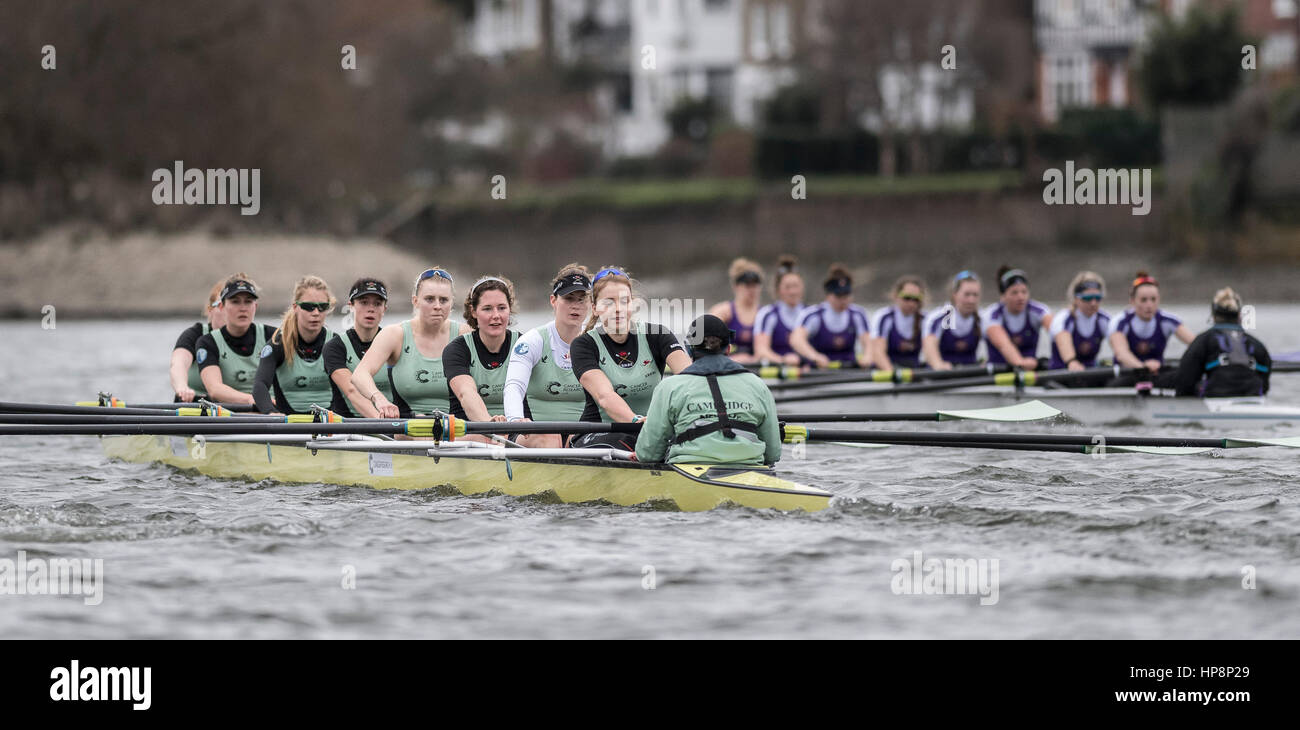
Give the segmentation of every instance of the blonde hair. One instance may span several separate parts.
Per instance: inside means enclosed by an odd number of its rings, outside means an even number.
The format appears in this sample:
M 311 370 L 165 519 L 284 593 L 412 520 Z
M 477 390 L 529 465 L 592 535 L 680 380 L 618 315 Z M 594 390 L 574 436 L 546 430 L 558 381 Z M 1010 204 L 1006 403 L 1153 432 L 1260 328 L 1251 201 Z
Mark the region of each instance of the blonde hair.
M 762 278 L 763 274 L 761 267 L 753 261 L 744 257 L 740 257 L 733 260 L 730 265 L 728 272 L 730 281 L 734 284 L 737 278 L 745 273 L 753 273 Z
M 320 289 L 325 291 L 329 297 L 330 311 L 335 306 L 336 300 L 326 282 L 320 277 L 313 275 L 307 275 L 297 281 L 295 285 L 290 303 L 283 316 L 280 328 L 275 332 L 272 338 L 272 343 L 282 343 L 284 351 L 285 364 L 291 364 L 300 338 L 297 324 L 296 303 L 308 289 Z
M 213 309 L 220 305 L 219 297 L 226 284 L 227 279 L 223 279 L 216 282 L 211 289 L 202 309 L 202 315 L 205 320 L 209 317 Z
M 1235 312 L 1240 314 L 1241 306 L 1241 297 L 1230 287 L 1225 287 L 1215 292 L 1212 302 L 1212 306 L 1214 310 L 1228 314 Z
M 1106 285 L 1102 276 L 1096 272 L 1090 271 L 1079 271 L 1068 284 L 1066 298 L 1067 305 L 1073 310 L 1075 304 L 1074 300 L 1077 294 L 1077 288 L 1082 284 L 1086 282 L 1095 282 L 1100 285 L 1101 294 L 1104 296 L 1106 291 Z
M 610 270 L 622 273 L 609 273 L 593 282 L 591 296 L 593 304 L 598 301 L 600 292 L 611 283 L 622 283 L 627 285 L 633 297 L 637 285 L 635 281 L 626 270 L 615 266 L 604 266 L 597 272 L 598 276 L 601 271 Z M 584 332 L 590 332 L 600 319 L 593 305 L 591 314 L 587 323 L 584 328 Z
M 503 277 L 489 275 L 482 278 L 471 287 L 464 301 L 463 315 L 466 322 L 474 329 L 478 330 L 478 324 L 474 311 L 477 307 L 483 294 L 489 291 L 499 291 L 506 295 L 508 305 L 511 311 L 511 321 L 513 322 L 515 308 L 515 291 L 513 283 Z

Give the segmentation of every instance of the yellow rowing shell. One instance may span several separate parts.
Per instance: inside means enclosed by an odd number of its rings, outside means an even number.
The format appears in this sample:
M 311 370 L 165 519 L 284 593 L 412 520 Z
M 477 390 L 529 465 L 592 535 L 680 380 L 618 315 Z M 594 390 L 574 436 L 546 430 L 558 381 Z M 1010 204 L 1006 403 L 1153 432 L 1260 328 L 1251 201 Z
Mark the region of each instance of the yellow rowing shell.
M 817 511 L 826 507 L 833 494 L 779 478 L 770 469 L 708 465 L 676 465 L 573 459 L 507 460 L 486 457 L 444 457 L 436 460 L 420 452 L 397 453 L 321 450 L 314 452 L 302 446 L 244 442 L 207 442 L 200 447 L 186 437 L 136 435 L 102 437 L 102 447 L 109 457 L 137 463 L 158 462 L 216 477 L 365 486 L 381 489 L 425 489 L 447 485 L 467 495 L 497 492 L 518 497 L 553 492 L 560 500 L 571 503 L 601 501 L 627 506 L 652 502 L 672 501 L 683 511 L 704 511 L 727 504 L 762 509 Z

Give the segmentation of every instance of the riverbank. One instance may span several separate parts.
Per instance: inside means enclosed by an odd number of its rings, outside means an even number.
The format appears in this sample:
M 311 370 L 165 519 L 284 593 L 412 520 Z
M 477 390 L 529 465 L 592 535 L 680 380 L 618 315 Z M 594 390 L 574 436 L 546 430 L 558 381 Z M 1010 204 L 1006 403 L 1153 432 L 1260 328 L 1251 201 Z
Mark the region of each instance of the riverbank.
M 389 282 L 396 312 L 404 309 L 408 283 L 417 272 L 434 263 L 449 268 L 461 283 L 485 273 L 499 273 L 517 280 L 521 309 L 545 309 L 547 277 L 562 264 L 577 258 L 593 268 L 606 264 L 626 265 L 642 275 L 645 296 L 715 301 L 729 296 L 725 270 L 731 255 L 752 255 L 769 268 L 775 263 L 767 250 L 756 253 L 744 240 L 719 239 L 687 260 L 670 255 L 671 243 L 633 255 L 622 247 L 538 245 L 507 249 L 498 241 L 478 245 L 441 239 L 439 245 L 397 244 L 378 238 L 330 238 L 303 236 L 220 236 L 202 230 L 170 235 L 146 232 L 117 236 L 84 227 L 68 226 L 50 230 L 32 241 L 0 245 L 0 317 L 40 319 L 44 306 L 53 305 L 59 317 L 130 318 L 198 315 L 207 289 L 221 276 L 243 270 L 263 287 L 263 316 L 287 306 L 294 280 L 309 272 L 326 278 L 341 299 L 352 280 L 367 274 Z M 902 273 L 918 273 L 939 291 L 953 271 L 972 267 L 989 279 L 1003 261 L 1029 270 L 1035 297 L 1057 307 L 1069 280 L 1078 269 L 1098 270 L 1113 285 L 1107 307 L 1120 310 L 1132 272 L 1145 267 L 1161 279 L 1167 300 L 1199 303 L 1224 284 L 1236 287 L 1249 302 L 1300 302 L 1300 286 L 1291 267 L 1272 262 L 1249 266 L 1226 266 L 1209 261 L 1181 258 L 1133 244 L 1027 246 L 1020 240 L 968 250 L 956 246 L 940 256 L 935 246 L 889 245 L 880 241 L 822 251 L 790 247 L 800 257 L 812 300 L 818 298 L 820 275 L 832 258 L 842 260 L 854 271 L 859 301 L 868 307 L 879 306 L 891 281 Z M 933 291 L 930 302 L 943 298 L 943 292 Z M 991 286 L 984 296 L 986 303 L 995 296 Z

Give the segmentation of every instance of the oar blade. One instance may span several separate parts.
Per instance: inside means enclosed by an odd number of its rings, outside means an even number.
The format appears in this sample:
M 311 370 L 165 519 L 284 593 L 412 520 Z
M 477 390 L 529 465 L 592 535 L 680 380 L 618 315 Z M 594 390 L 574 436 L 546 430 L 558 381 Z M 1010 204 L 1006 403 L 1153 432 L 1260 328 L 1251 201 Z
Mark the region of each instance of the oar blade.
M 1007 406 L 983 409 L 939 411 L 939 420 L 974 420 L 996 422 L 1022 422 L 1047 419 L 1059 416 L 1061 411 L 1039 400 L 1034 400 Z
M 1275 446 L 1289 448 L 1300 448 L 1300 436 L 1294 436 L 1290 437 L 1270 438 L 1231 438 L 1225 439 L 1225 446 L 1228 448 L 1244 448 L 1262 446 Z

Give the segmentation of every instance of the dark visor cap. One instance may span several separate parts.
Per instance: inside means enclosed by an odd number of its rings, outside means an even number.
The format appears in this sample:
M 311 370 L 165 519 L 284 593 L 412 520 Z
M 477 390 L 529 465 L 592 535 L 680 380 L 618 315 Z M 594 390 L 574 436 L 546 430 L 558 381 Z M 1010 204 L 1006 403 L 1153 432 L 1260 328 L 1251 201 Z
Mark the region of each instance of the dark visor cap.
M 588 277 L 580 273 L 575 273 L 562 278 L 557 282 L 553 288 L 553 296 L 562 297 L 577 291 L 590 291 L 592 287 L 592 282 Z
M 388 299 L 388 293 L 384 285 L 377 280 L 369 279 L 360 283 L 352 289 L 349 294 L 348 301 L 353 301 L 362 296 L 372 294 L 378 296 L 386 302 Z
M 224 301 L 239 293 L 245 293 L 257 300 L 258 296 L 256 288 L 252 283 L 245 280 L 237 280 L 227 284 L 222 290 L 220 297 L 221 301 Z
M 850 279 L 844 278 L 830 280 L 826 282 L 824 288 L 827 293 L 842 296 L 852 293 L 852 284 Z
M 723 320 L 714 315 L 705 314 L 695 320 L 688 331 L 687 340 L 693 346 L 697 346 L 703 343 L 706 337 L 717 337 L 725 344 L 730 344 L 734 334 Z

